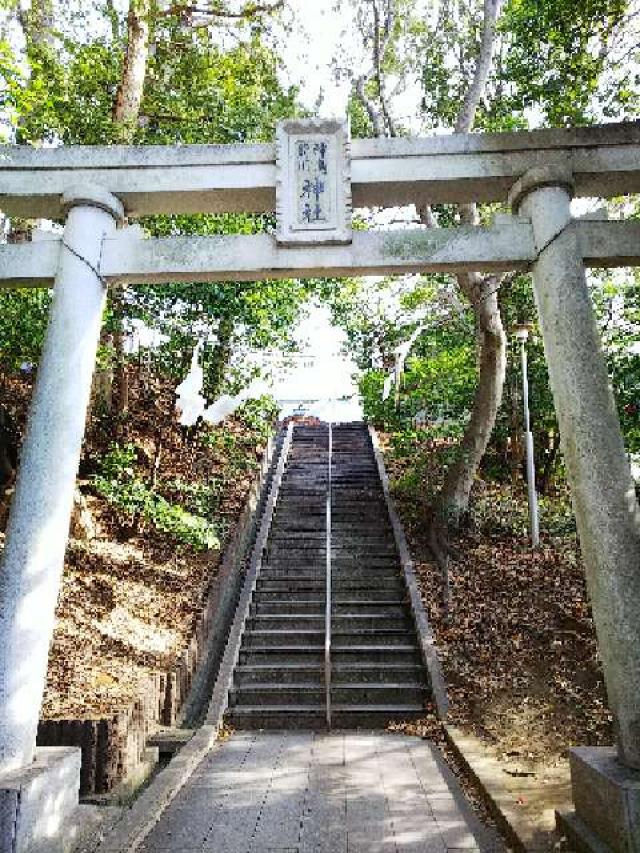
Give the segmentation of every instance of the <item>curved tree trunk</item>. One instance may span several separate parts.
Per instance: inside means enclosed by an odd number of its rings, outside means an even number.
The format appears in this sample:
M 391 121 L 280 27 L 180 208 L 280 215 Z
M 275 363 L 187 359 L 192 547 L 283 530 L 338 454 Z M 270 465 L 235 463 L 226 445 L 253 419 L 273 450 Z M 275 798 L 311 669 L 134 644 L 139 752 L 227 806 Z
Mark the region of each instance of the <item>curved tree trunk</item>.
M 506 372 L 506 339 L 498 304 L 499 279 L 493 276 L 481 276 L 477 274 L 461 274 L 456 277 L 460 289 L 469 300 L 474 310 L 478 340 L 478 366 L 479 378 L 469 421 L 460 445 L 458 459 L 448 470 L 443 487 L 436 501 L 434 525 L 431 537 L 433 549 L 440 562 L 447 549 L 448 531 L 457 527 L 468 510 L 471 489 L 478 469 L 490 440 L 501 401 Z M 475 70 L 455 125 L 455 133 L 467 133 L 472 130 L 477 110 L 488 80 L 492 64 L 496 27 L 503 0 L 485 0 L 483 28 Z M 478 225 L 476 205 L 461 205 L 460 209 L 462 224 Z
M 458 526 L 468 509 L 470 493 L 478 469 L 489 443 L 502 397 L 506 371 L 506 336 L 499 311 L 497 298 L 498 280 L 493 277 L 482 277 L 475 275 L 462 275 L 458 277 L 462 291 L 470 298 L 474 307 L 478 340 L 478 358 L 479 376 L 470 417 L 460 446 L 457 461 L 448 469 L 438 501 L 437 512 L 440 522 L 445 524 L 447 529 Z
M 490 441 L 502 397 L 506 371 L 507 342 L 498 305 L 498 279 L 492 276 L 484 277 L 474 274 L 460 274 L 458 278 L 459 286 L 474 306 L 478 344 L 478 359 L 479 375 L 469 421 L 458 450 L 458 457 L 447 471 L 443 486 L 435 502 L 433 518 L 429 527 L 429 544 L 442 572 L 444 616 L 448 620 L 450 613 L 449 540 L 451 530 L 458 528 L 468 512 L 470 494 L 477 472 Z

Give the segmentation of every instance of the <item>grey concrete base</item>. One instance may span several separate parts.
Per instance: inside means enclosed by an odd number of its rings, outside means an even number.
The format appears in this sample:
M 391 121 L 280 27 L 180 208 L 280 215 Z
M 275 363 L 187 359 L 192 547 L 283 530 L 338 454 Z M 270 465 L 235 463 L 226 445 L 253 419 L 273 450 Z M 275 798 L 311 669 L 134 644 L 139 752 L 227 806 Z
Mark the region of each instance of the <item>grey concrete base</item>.
M 576 817 L 604 844 L 614 853 L 638 853 L 640 849 L 640 771 L 631 770 L 618 762 L 616 750 L 612 747 L 581 747 L 570 750 L 570 763 L 574 804 Z
M 558 831 L 569 842 L 571 849 L 576 851 L 576 853 L 612 853 L 611 848 L 599 839 L 580 818 L 576 815 L 574 811 L 569 812 L 556 812 L 556 822 Z
M 35 761 L 28 767 L 0 776 L 0 853 L 62 853 L 70 847 L 69 833 L 70 821 L 75 822 L 79 801 L 81 752 L 79 748 L 67 747 L 37 748 Z

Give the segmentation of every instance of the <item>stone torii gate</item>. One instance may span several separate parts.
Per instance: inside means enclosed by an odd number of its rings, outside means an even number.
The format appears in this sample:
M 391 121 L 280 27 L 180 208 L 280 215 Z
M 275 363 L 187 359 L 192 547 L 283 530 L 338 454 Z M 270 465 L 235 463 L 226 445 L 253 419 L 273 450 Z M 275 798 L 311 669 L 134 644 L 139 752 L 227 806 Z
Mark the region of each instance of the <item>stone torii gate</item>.
M 46 792 L 63 761 L 73 788 L 78 759 L 34 747 L 95 359 L 107 287 L 123 284 L 437 272 L 531 270 L 608 693 L 617 724 L 618 750 L 574 751 L 571 760 L 578 817 L 608 841 L 622 839 L 614 849 L 640 849 L 640 828 L 631 815 L 640 813 L 640 538 L 640 515 L 585 278 L 585 268 L 640 265 L 640 221 L 574 220 L 569 206 L 573 196 L 607 197 L 640 192 L 640 123 L 510 134 L 460 135 L 422 139 L 349 140 L 346 125 L 336 121 L 286 121 L 279 126 L 276 145 L 75 147 L 41 150 L 3 145 L 0 155 L 0 208 L 10 215 L 66 219 L 63 237 L 29 244 L 0 246 L 0 286 L 54 286 L 54 296 L 8 525 L 0 582 L 0 809 L 11 809 L 12 832 L 26 835 L 29 818 L 24 794 L 37 765 Z M 423 203 L 509 202 L 514 215 L 500 214 L 489 227 L 351 232 L 351 208 Z M 144 239 L 138 228 L 117 228 L 124 219 L 159 213 L 256 212 L 277 210 L 276 235 Z M 56 807 L 62 815 L 73 799 Z

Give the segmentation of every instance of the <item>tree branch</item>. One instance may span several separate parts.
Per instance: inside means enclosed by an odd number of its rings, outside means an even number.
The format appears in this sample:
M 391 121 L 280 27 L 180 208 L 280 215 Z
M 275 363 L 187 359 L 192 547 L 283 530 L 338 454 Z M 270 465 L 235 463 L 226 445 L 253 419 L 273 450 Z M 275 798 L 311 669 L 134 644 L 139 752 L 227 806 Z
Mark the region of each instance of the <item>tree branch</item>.
M 383 28 L 385 38 L 381 38 L 381 32 L 379 10 L 377 4 L 377 0 L 373 0 L 374 16 L 374 58 L 379 98 L 383 115 L 388 133 L 390 137 L 396 137 L 396 129 L 387 103 L 385 87 L 384 73 L 382 69 L 382 64 L 387 47 L 392 34 L 395 17 L 394 0 L 387 0 L 387 6 L 385 20 Z
M 371 76 L 372 72 L 368 74 L 363 74 L 356 80 L 354 88 L 355 93 L 364 107 L 373 126 L 374 136 L 380 138 L 385 136 L 383 120 L 373 102 L 366 94 L 365 87 Z
M 495 31 L 503 0 L 485 0 L 484 9 L 484 23 L 478 57 L 473 78 L 467 90 L 463 104 L 456 121 L 455 128 L 455 133 L 467 133 L 472 130 L 479 104 L 485 89 L 491 68 L 495 43 Z
M 115 42 L 119 36 L 119 19 L 117 11 L 114 4 L 114 0 L 106 0 L 105 5 L 105 13 L 111 24 L 112 36 Z
M 203 26 L 207 24 L 193 24 L 193 15 L 200 15 L 207 18 L 238 19 L 250 19 L 264 14 L 269 15 L 284 7 L 286 0 L 274 0 L 274 3 L 260 3 L 250 2 L 239 11 L 235 12 L 227 9 L 213 9 L 183 4 L 177 4 L 164 11 L 159 13 L 160 16 L 167 17 L 185 16 L 194 27 Z

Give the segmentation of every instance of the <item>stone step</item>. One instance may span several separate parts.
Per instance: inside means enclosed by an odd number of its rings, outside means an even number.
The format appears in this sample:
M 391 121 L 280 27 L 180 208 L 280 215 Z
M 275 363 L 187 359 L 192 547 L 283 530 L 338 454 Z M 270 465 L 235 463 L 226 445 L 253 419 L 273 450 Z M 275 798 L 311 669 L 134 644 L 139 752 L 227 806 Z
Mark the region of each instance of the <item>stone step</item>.
M 229 703 L 232 708 L 239 708 L 247 706 L 321 706 L 325 700 L 325 689 L 322 683 L 266 683 L 248 685 L 232 688 L 229 695 Z
M 331 656 L 333 668 L 346 664 L 353 666 L 364 662 L 374 664 L 380 663 L 401 665 L 412 664 L 421 664 L 422 660 L 419 651 L 413 643 L 398 644 L 360 645 L 347 645 L 334 641 L 331 648 Z
M 363 662 L 352 664 L 333 664 L 332 669 L 332 685 L 337 685 L 357 683 L 374 685 L 410 683 L 426 689 L 427 685 L 423 665 L 417 664 L 377 663 Z M 234 674 L 235 685 L 263 683 L 305 683 L 324 684 L 324 660 L 319 664 L 291 663 L 242 665 L 237 667 Z
M 334 478 L 332 482 L 332 508 L 340 509 L 344 508 L 350 511 L 355 511 L 358 507 L 354 505 L 354 501 L 359 501 L 366 500 L 372 503 L 379 501 L 383 493 L 379 484 L 375 484 L 364 480 L 357 481 L 350 481 L 344 478 Z
M 281 615 L 288 616 L 295 613 L 325 617 L 325 596 L 305 599 L 299 596 L 293 601 L 289 600 L 271 599 L 263 600 L 262 596 L 255 596 L 251 608 L 250 614 L 252 618 L 264 615 Z M 406 618 L 411 623 L 410 613 L 408 607 L 396 601 L 369 601 L 365 599 L 340 602 L 334 599 L 332 606 L 332 612 L 334 616 L 341 616 L 353 613 L 359 616 L 367 616 L 373 618 Z
M 310 629 L 324 631 L 325 627 L 325 614 L 324 610 L 321 612 L 310 614 L 291 612 L 284 614 L 261 614 L 251 615 L 246 622 L 246 630 L 253 631 L 265 629 L 269 630 L 290 631 L 294 631 L 300 629 Z
M 325 613 L 308 614 L 295 612 L 285 614 L 260 614 L 250 617 L 246 623 L 246 630 L 252 631 L 265 629 L 269 630 L 294 631 L 307 628 L 325 631 Z M 401 617 L 393 617 L 377 616 L 364 613 L 349 613 L 341 615 L 332 614 L 331 623 L 333 632 L 341 632 L 347 629 L 351 629 L 355 632 L 364 629 L 373 630 L 380 629 L 401 631 L 408 633 L 412 627 L 410 619 L 405 615 Z
M 363 576 L 352 578 L 339 578 L 334 575 L 332 579 L 332 604 L 336 604 L 345 599 L 369 598 L 374 595 L 394 600 L 400 604 L 406 601 L 406 593 L 401 580 L 396 575 L 376 579 Z M 326 585 L 324 575 L 298 577 L 284 576 L 262 579 L 254 595 L 255 600 L 268 600 L 262 597 L 272 593 L 271 600 L 279 600 L 283 599 L 298 600 L 306 598 L 309 594 L 320 596 L 325 594 Z
M 340 583 L 351 580 L 356 581 L 364 581 L 374 587 L 382 581 L 402 580 L 398 568 L 382 568 L 370 569 L 354 567 L 339 567 L 335 570 L 332 566 L 331 577 L 333 582 Z M 326 582 L 327 574 L 327 566 L 309 566 L 304 568 L 281 566 L 273 566 L 269 564 L 261 574 L 261 580 L 289 581 L 296 582 L 306 580 Z
M 345 535 L 354 536 L 360 536 L 366 538 L 372 536 L 382 538 L 390 542 L 394 541 L 392 528 L 383 526 L 379 523 L 371 523 L 368 521 L 336 521 L 332 515 L 332 538 L 339 538 Z
M 331 619 L 332 632 L 337 637 L 347 631 L 359 632 L 363 630 L 372 631 L 399 631 L 409 635 L 414 628 L 408 613 L 398 616 L 383 614 L 372 614 L 368 612 L 353 612 L 338 614 L 332 612 Z
M 332 555 L 332 566 L 338 568 L 342 567 L 346 568 L 353 567 L 371 569 L 400 566 L 399 560 L 395 552 L 377 554 L 373 553 L 358 554 L 352 553 L 337 553 L 333 550 Z
M 288 512 L 292 514 L 297 510 L 304 516 L 310 511 L 310 515 L 319 515 L 326 512 L 326 490 L 314 496 L 306 495 L 286 489 L 279 493 L 277 504 L 277 509 L 276 516 Z
M 301 542 L 314 547 L 321 547 L 324 549 L 326 541 L 326 530 L 324 529 L 298 531 L 282 530 L 279 528 L 273 528 L 269 540 L 271 545 L 280 544 L 298 546 Z
M 366 522 L 380 521 L 382 523 L 388 522 L 388 517 L 386 513 L 381 510 L 376 510 L 370 499 L 359 497 L 354 497 L 348 502 L 332 502 L 332 522 L 336 522 L 346 524 L 350 523 L 359 524 Z
M 383 576 L 378 578 L 361 574 L 354 577 L 342 577 L 338 575 L 333 575 L 332 584 L 334 592 L 347 591 L 360 591 L 369 593 L 373 590 L 386 590 L 395 591 L 400 596 L 404 597 L 406 591 L 400 576 Z M 325 585 L 324 576 L 308 576 L 297 576 L 296 580 L 284 579 L 258 578 L 257 589 L 261 591 L 271 591 L 278 592 L 282 595 L 286 595 L 291 592 L 306 590 L 324 591 Z
M 345 557 L 351 553 L 358 554 L 362 552 L 368 553 L 395 554 L 395 544 L 389 536 L 373 535 L 367 536 L 349 531 L 336 533 L 333 531 L 331 539 L 331 547 L 333 553 L 345 551 Z M 325 551 L 327 538 L 326 530 L 323 525 L 322 529 L 301 531 L 282 530 L 278 528 L 273 528 L 269 542 L 269 550 L 283 547 L 307 551 L 316 549 Z
M 325 607 L 325 600 L 324 596 L 318 596 L 314 599 L 308 598 L 307 599 L 299 598 L 294 601 L 288 600 L 264 600 L 260 597 L 254 596 L 250 611 L 251 618 L 267 615 L 277 616 L 280 615 L 285 616 L 289 615 L 293 612 L 313 616 L 322 616 L 324 619 Z
M 415 720 L 425 716 L 425 706 L 421 703 L 404 703 L 400 705 L 363 705 L 359 706 L 337 705 L 332 705 L 331 715 L 333 729 L 340 728 L 351 729 L 364 728 L 369 729 L 386 727 L 389 723 Z
M 421 663 L 406 664 L 363 661 L 359 663 L 350 663 L 332 664 L 332 685 L 355 683 L 368 683 L 375 684 L 407 682 L 427 686 L 424 667 Z
M 412 644 L 401 645 L 355 646 L 332 645 L 331 657 L 334 668 L 346 664 L 354 666 L 364 663 L 375 664 L 379 663 L 399 665 L 420 665 L 422 661 L 418 649 Z M 324 656 L 325 650 L 323 645 L 308 646 L 294 645 L 241 647 L 239 655 L 239 664 L 248 666 L 265 665 L 276 667 L 281 664 L 316 665 L 324 665 Z
M 396 559 L 378 560 L 373 561 L 369 559 L 353 560 L 346 560 L 339 558 L 332 558 L 331 565 L 332 575 L 337 576 L 357 572 L 367 575 L 377 575 L 385 572 L 393 572 L 399 575 L 401 567 Z M 324 575 L 326 571 L 326 554 L 320 558 L 301 560 L 292 560 L 268 554 L 264 562 L 260 576 L 264 577 L 270 569 L 279 570 L 285 570 L 295 573 L 303 574 L 309 572 L 316 572 Z
M 378 684 L 366 683 L 347 683 L 331 686 L 331 705 L 348 707 L 357 706 L 385 705 L 396 707 L 411 704 L 423 707 L 428 695 L 425 685 L 417 683 L 395 683 Z M 325 689 L 323 683 L 283 683 L 266 682 L 236 687 L 230 691 L 230 704 L 234 707 L 263 705 L 267 706 L 284 705 L 321 705 L 325 700 Z
M 406 617 L 410 619 L 408 607 L 397 601 L 389 601 L 384 599 L 374 600 L 369 599 L 341 600 L 334 598 L 332 604 L 332 613 L 336 615 L 342 615 L 346 613 L 357 612 L 367 613 L 368 615 L 386 617 Z
M 325 628 L 315 630 L 311 628 L 298 628 L 290 630 L 282 629 L 254 629 L 250 625 L 243 635 L 242 648 L 293 646 L 313 647 L 325 642 Z M 332 646 L 339 647 L 344 646 L 366 648 L 370 646 L 403 646 L 411 645 L 413 637 L 410 631 L 383 628 L 359 629 L 355 627 L 351 630 L 333 627 L 332 632 Z
M 276 534 L 275 538 L 270 540 L 267 549 L 267 554 L 274 557 L 285 555 L 288 560 L 297 560 L 318 559 L 326 555 L 326 534 L 308 539 L 297 539 L 280 537 Z M 353 543 L 331 540 L 331 553 L 337 559 L 351 562 L 365 558 L 369 560 L 397 558 L 396 546 L 392 543 L 378 542 L 354 538 Z
M 338 684 L 332 683 L 331 692 L 331 702 L 334 707 L 345 706 L 378 705 L 401 706 L 409 704 L 414 704 L 424 708 L 425 701 L 429 699 L 429 692 L 426 685 L 418 682 L 383 683 L 367 682 L 342 682 Z
M 278 646 L 293 646 L 312 647 L 324 643 L 325 635 L 324 628 L 316 630 L 310 629 L 300 629 L 288 631 L 284 630 L 258 630 L 248 627 L 243 636 L 242 643 L 242 648 L 246 649 L 258 647 Z
M 271 706 L 260 705 L 256 706 L 241 706 L 231 709 L 227 718 L 236 730 L 271 729 L 278 730 L 301 729 L 323 730 L 326 726 L 325 705 L 315 706 L 311 705 Z M 400 722 L 419 718 L 425 714 L 424 706 L 416 704 L 404 704 L 400 706 L 368 705 L 351 707 L 347 706 L 332 706 L 332 728 L 381 728 L 391 722 Z
M 395 595 L 396 589 L 375 589 L 370 587 L 353 589 L 333 589 L 332 606 L 341 608 L 345 605 L 349 606 L 354 602 L 376 602 L 385 605 L 394 605 L 405 604 L 407 600 L 406 590 L 403 583 L 398 585 L 399 594 Z
M 380 627 L 366 628 L 354 625 L 350 627 L 333 626 L 332 631 L 332 643 L 338 646 L 351 645 L 364 647 L 370 645 L 405 645 L 415 642 L 413 633 L 409 630 Z
M 272 589 L 259 586 L 254 593 L 253 598 L 253 603 L 258 604 L 269 602 L 278 602 L 285 603 L 291 601 L 299 601 L 322 598 L 324 602 L 324 583 L 316 585 L 315 588 L 309 588 L 307 584 L 303 588 L 289 590 L 285 596 L 282 592 L 282 586 L 276 582 Z
M 234 674 L 234 682 L 236 686 L 253 684 L 276 683 L 288 684 L 309 683 L 324 685 L 324 665 L 298 664 L 291 664 L 281 664 L 277 666 L 263 665 L 244 665 L 236 667 Z
M 384 588 L 379 590 L 371 589 L 368 585 L 361 588 L 333 589 L 332 606 L 339 608 L 350 606 L 354 602 L 377 602 L 386 605 L 398 606 L 406 601 L 406 591 L 403 586 L 398 585 L 397 595 L 395 589 Z M 253 597 L 254 604 L 271 603 L 278 602 L 286 605 L 290 601 L 298 602 L 303 601 L 324 602 L 324 582 L 315 589 L 297 589 L 289 590 L 286 596 L 282 595 L 280 586 L 276 589 L 269 589 L 257 588 Z
M 322 730 L 326 728 L 326 711 L 324 704 L 316 706 L 307 705 L 287 706 L 242 706 L 231 709 L 226 716 L 232 727 L 238 730 L 257 730 L 261 729 L 282 730 L 300 729 L 307 730 Z
M 299 665 L 324 665 L 324 644 L 312 647 L 284 645 L 280 646 L 247 647 L 241 646 L 239 654 L 239 663 L 243 666 L 267 665 L 271 667 L 276 667 L 282 664 L 290 664 L 295 662 Z

